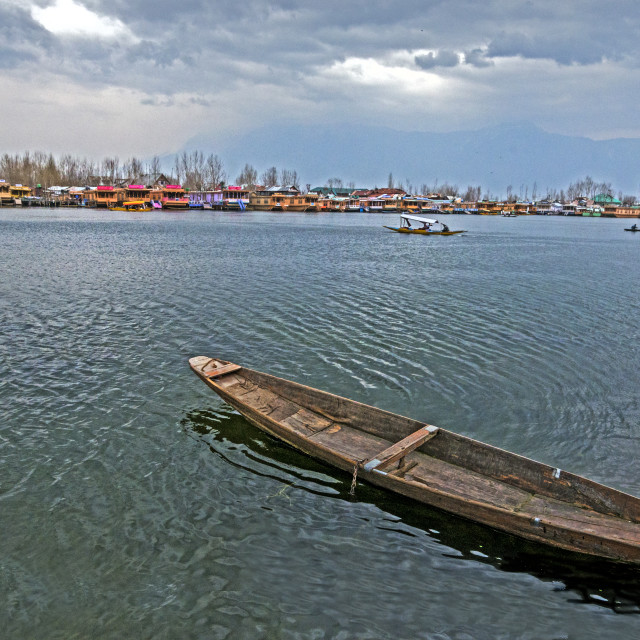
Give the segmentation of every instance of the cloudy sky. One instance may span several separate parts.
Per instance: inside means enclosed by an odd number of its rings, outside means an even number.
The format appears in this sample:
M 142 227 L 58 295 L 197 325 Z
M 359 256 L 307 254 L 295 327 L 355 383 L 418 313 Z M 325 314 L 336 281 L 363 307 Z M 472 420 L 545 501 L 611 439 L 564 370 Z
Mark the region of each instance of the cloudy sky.
M 594 138 L 640 137 L 640 13 L 636 0 L 535 0 L 407 0 L 394 2 L 373 0 L 244 0 L 0 0 L 0 99 L 1 103 L 0 152 L 39 150 L 102 157 L 113 154 L 147 156 L 178 151 L 188 139 L 201 134 L 216 142 L 274 123 L 326 124 L 332 122 L 374 124 L 406 131 L 449 131 L 478 128 L 510 121 L 528 121 L 550 132 Z

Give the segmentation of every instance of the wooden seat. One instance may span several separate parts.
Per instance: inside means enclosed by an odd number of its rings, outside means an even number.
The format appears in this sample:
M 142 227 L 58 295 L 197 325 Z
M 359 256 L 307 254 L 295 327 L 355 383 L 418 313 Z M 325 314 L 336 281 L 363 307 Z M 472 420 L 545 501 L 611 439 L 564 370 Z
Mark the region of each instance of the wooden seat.
M 418 430 L 396 443 L 382 451 L 363 465 L 364 471 L 376 471 L 380 472 L 397 460 L 403 458 L 408 454 L 435 436 L 439 429 L 432 425 L 426 425 Z
M 242 368 L 240 365 L 230 363 L 228 364 L 209 371 L 203 372 L 206 377 L 210 379 L 216 378 L 239 370 Z

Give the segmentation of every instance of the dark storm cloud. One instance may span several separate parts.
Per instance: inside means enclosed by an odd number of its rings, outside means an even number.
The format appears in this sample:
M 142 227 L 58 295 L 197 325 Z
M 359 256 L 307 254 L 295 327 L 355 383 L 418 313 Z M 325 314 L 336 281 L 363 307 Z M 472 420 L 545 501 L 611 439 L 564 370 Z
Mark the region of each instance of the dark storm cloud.
M 464 54 L 465 63 L 477 67 L 484 67 L 491 66 L 494 62 L 487 57 L 487 51 L 483 49 L 472 49 L 474 50 L 466 51 Z
M 431 69 L 437 67 L 453 67 L 459 64 L 460 58 L 458 54 L 454 52 L 445 50 L 441 50 L 436 53 L 432 52 L 424 55 L 415 56 L 415 61 L 418 66 L 423 69 Z
M 32 20 L 29 10 L 13 5 L 0 5 L 0 68 L 8 69 L 18 67 L 24 63 L 38 61 L 43 54 L 50 54 L 54 41 L 50 33 Z
M 544 0 L 534 3 L 496 0 L 480 3 L 469 0 L 413 0 L 395 3 L 359 0 L 344 1 L 276 0 L 271 2 L 224 0 L 184 0 L 178 3 L 168 0 L 74 0 L 107 19 L 119 19 L 136 38 L 120 38 L 116 41 L 93 39 L 83 42 L 66 37 L 57 38 L 56 71 L 73 76 L 90 73 L 92 82 L 118 83 L 157 92 L 161 86 L 168 93 L 196 83 L 233 84 L 244 78 L 253 83 L 259 76 L 270 82 L 290 83 L 294 77 L 312 77 L 318 69 L 352 57 L 377 58 L 386 52 L 413 51 L 415 64 L 424 70 L 445 69 L 458 66 L 487 67 L 496 59 L 515 56 L 530 59 L 551 59 L 562 65 L 595 63 L 603 59 L 638 58 L 637 30 L 640 26 L 634 4 L 623 0 L 602 5 L 586 0 L 561 3 Z M 21 24 L 15 30 L 35 31 L 40 37 L 24 39 L 22 48 L 5 44 L 4 57 L 15 62 L 38 62 L 46 69 L 50 64 L 46 36 L 26 10 L 13 10 L 13 19 Z M 7 44 L 15 33 L 2 39 Z M 606 19 L 615 12 L 616 21 Z
M 584 39 L 584 35 L 574 33 L 554 34 L 537 34 L 530 36 L 520 32 L 498 34 L 488 45 L 486 56 L 492 58 L 518 56 L 528 59 L 549 59 L 563 65 L 579 64 L 583 65 L 597 63 L 604 59 L 615 59 L 621 57 L 621 43 L 616 42 L 614 34 L 611 34 L 612 39 L 607 42 L 602 36 Z M 633 47 L 629 52 L 633 52 Z

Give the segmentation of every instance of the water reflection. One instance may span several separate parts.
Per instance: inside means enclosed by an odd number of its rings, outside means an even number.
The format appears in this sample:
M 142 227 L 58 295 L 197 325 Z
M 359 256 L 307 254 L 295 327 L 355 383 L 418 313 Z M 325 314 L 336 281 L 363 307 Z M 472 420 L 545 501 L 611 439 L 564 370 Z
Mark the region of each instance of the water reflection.
M 380 516 L 377 527 L 419 539 L 425 535 L 441 544 L 443 557 L 485 563 L 505 572 L 525 572 L 543 581 L 554 583 L 554 591 L 567 591 L 576 595 L 567 602 L 602 606 L 619 614 L 640 614 L 640 569 L 575 553 L 557 550 L 503 533 L 385 491 L 359 481 L 355 496 L 350 495 L 351 477 L 309 457 L 256 428 L 228 405 L 189 411 L 180 423 L 188 435 L 204 443 L 225 462 L 258 476 L 263 476 L 301 489 L 317 496 L 368 503 L 377 506 Z

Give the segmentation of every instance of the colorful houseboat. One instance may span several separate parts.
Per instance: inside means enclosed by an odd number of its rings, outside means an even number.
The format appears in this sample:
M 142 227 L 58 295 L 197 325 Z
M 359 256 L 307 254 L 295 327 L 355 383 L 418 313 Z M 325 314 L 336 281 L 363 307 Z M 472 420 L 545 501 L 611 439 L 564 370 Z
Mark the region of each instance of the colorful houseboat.
M 0 180 L 0 206 L 14 206 L 15 204 L 12 197 L 10 189 L 11 185 L 3 180 Z
M 108 208 L 113 207 L 124 201 L 125 197 L 125 191 L 123 188 L 119 188 L 109 185 L 98 185 L 95 190 L 91 190 L 87 192 L 87 199 L 97 208 Z
M 633 205 L 631 206 L 618 206 L 615 212 L 615 217 L 620 218 L 640 218 L 640 205 Z
M 210 201 L 213 208 L 221 210 L 238 211 L 245 210 L 250 203 L 250 193 L 248 188 L 235 185 L 229 185 L 226 187 L 213 191 Z
M 288 187 L 274 187 L 255 191 L 250 194 L 249 199 L 249 205 L 251 209 L 266 211 L 307 211 L 313 206 L 313 202 L 307 199 L 307 195 L 301 194 L 295 186 Z
M 161 195 L 162 209 L 179 210 L 185 210 L 189 209 L 190 200 L 186 195 L 186 190 L 180 185 L 167 185 L 162 188 Z

